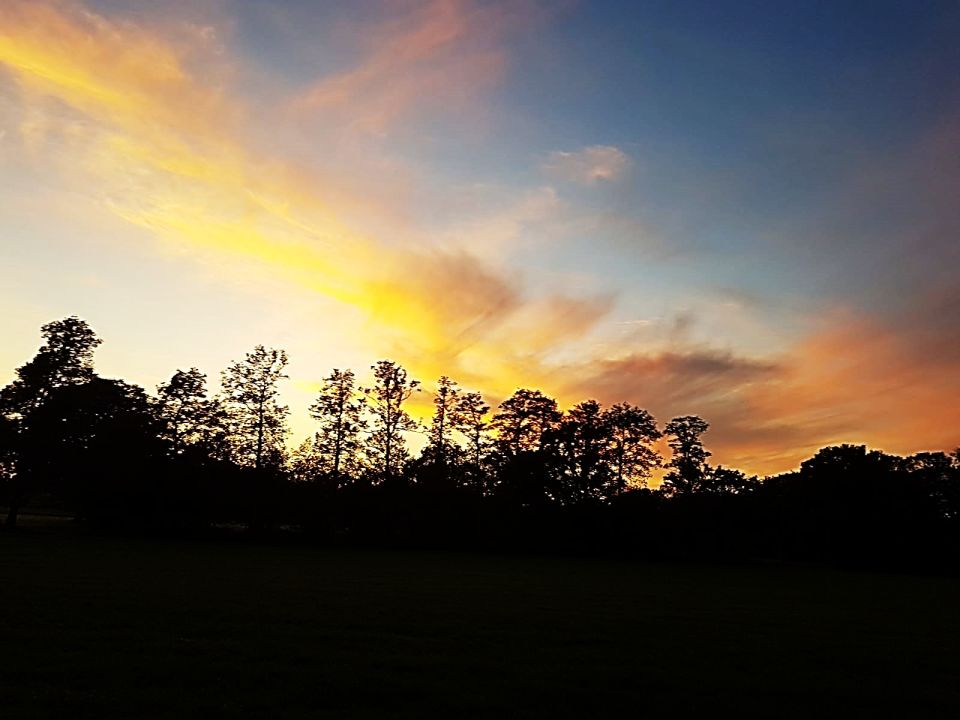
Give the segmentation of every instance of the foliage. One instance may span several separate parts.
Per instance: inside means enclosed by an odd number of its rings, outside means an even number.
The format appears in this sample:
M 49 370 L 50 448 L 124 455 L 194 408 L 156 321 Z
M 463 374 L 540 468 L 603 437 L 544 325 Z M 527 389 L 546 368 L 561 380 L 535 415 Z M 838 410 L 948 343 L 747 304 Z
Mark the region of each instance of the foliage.
M 588 400 L 571 408 L 556 427 L 550 432 L 548 441 L 553 448 L 557 463 L 558 476 L 550 494 L 561 503 L 572 504 L 589 500 L 603 500 L 611 487 L 611 469 L 607 461 L 608 431 L 603 411 L 599 403 L 594 400 Z
M 266 466 L 279 467 L 283 461 L 288 408 L 278 403 L 278 382 L 287 378 L 284 370 L 288 362 L 286 351 L 266 348 L 262 345 L 257 345 L 252 352 L 247 353 L 244 360 L 232 363 L 222 374 L 221 382 L 230 423 L 234 459 L 240 465 L 259 469 Z
M 193 449 L 207 456 L 221 458 L 228 457 L 228 414 L 220 400 L 207 398 L 206 376 L 195 367 L 185 371 L 177 370 L 168 382 L 159 384 L 154 402 L 154 411 L 160 423 L 160 437 L 169 442 L 171 451 L 176 456 Z
M 611 466 L 612 476 L 610 480 L 613 493 L 622 492 L 628 487 L 639 485 L 645 488 L 653 469 L 661 465 L 661 457 L 651 445 L 662 436 L 657 427 L 655 419 L 648 411 L 627 403 L 617 403 L 606 410 L 603 419 L 607 433 L 606 456 Z
M 208 396 L 205 375 L 196 368 L 177 371 L 151 396 L 135 385 L 97 376 L 92 355 L 100 341 L 82 320 L 69 318 L 42 326 L 43 345 L 0 393 L 0 501 L 8 507 L 8 524 L 13 526 L 24 503 L 54 508 L 101 527 L 198 530 L 226 523 L 260 531 L 282 527 L 314 537 L 393 543 L 488 545 L 495 548 L 603 550 L 655 556 L 758 556 L 901 567 L 960 560 L 960 453 L 928 452 L 902 458 L 854 444 L 824 447 L 793 472 L 760 480 L 731 467 L 711 466 L 703 440 L 709 423 L 694 414 L 674 418 L 662 429 L 671 452 L 659 490 L 645 487 L 654 469 L 664 464 L 654 446 L 662 434 L 650 412 L 625 402 L 606 407 L 589 399 L 561 412 L 556 401 L 537 390 L 521 389 L 501 402 L 494 417 L 480 393 L 462 391 L 450 377 L 439 378 L 425 447 L 415 459 L 407 452 L 408 433 L 422 431 L 406 404 L 421 387 L 399 364 L 384 359 L 373 366 L 374 386 L 358 390 L 353 371 L 336 369 L 325 379 L 311 410 L 318 430 L 285 458 L 286 407 L 279 404 L 279 382 L 285 378 L 286 353 L 259 346 L 223 371 L 223 398 Z
M 349 370 L 334 369 L 324 381 L 316 399 L 310 408 L 311 417 L 318 422 L 318 429 L 313 439 L 311 451 L 315 461 L 315 472 L 331 476 L 335 484 L 342 484 L 346 476 L 357 473 L 360 468 L 361 433 L 366 430 L 367 424 L 362 415 L 365 408 L 365 399 L 356 386 L 354 373 Z
M 93 369 L 93 353 L 101 341 L 85 321 L 72 316 L 42 326 L 41 332 L 44 342 L 34 358 L 16 370 L 16 378 L 0 391 L 0 415 L 3 419 L 0 452 L 0 465 L 9 485 L 7 525 L 15 525 L 20 504 L 30 488 L 32 469 L 24 457 L 27 434 L 36 439 L 37 433 L 30 431 L 38 419 L 37 413 L 59 389 L 90 382 L 95 376 Z
M 404 404 L 420 387 L 420 382 L 409 378 L 407 371 L 398 364 L 388 360 L 381 360 L 372 367 L 375 383 L 373 387 L 363 390 L 370 399 L 371 412 L 373 416 L 372 429 L 369 439 L 369 451 L 371 459 L 383 478 L 397 475 L 407 457 L 406 441 L 403 433 L 419 429 L 419 425 L 404 408 Z
M 515 457 L 524 452 L 531 452 L 539 449 L 545 433 L 557 426 L 561 417 L 555 400 L 546 396 L 538 390 L 518 389 L 512 396 L 502 402 L 491 423 L 491 428 L 496 434 L 496 446 L 500 453 L 507 457 Z
M 446 376 L 441 376 L 438 380 L 433 402 L 434 406 L 434 413 L 428 433 L 428 444 L 426 450 L 441 466 L 445 466 L 455 451 L 455 444 L 452 438 L 458 423 L 459 401 L 459 389 L 456 383 Z
M 33 359 L 16 370 L 16 379 L 0 392 L 0 409 L 5 414 L 25 418 L 33 408 L 38 407 L 55 389 L 68 385 L 85 383 L 93 378 L 93 351 L 102 342 L 86 322 L 72 315 L 62 320 L 45 324 L 41 329 L 44 344 Z
M 665 431 L 673 456 L 667 467 L 672 468 L 664 478 L 664 485 L 667 492 L 678 494 L 692 493 L 700 489 L 707 472 L 706 460 L 711 455 L 704 447 L 700 437 L 709 429 L 709 424 L 697 416 L 683 416 L 672 419 L 666 426 Z
M 476 392 L 467 392 L 459 396 L 456 408 L 455 421 L 456 427 L 465 439 L 466 445 L 465 453 L 468 465 L 466 472 L 471 486 L 482 493 L 486 491 L 486 470 L 484 461 L 491 444 L 488 435 L 489 422 L 486 418 L 491 408 L 484 400 L 481 394 Z
M 164 447 L 147 396 L 141 388 L 118 381 L 95 377 L 85 383 L 64 385 L 56 389 L 31 414 L 31 420 L 21 439 L 21 460 L 34 488 L 57 495 L 73 510 L 84 517 L 111 519 L 128 515 L 134 517 L 152 512 L 152 480 L 163 465 Z

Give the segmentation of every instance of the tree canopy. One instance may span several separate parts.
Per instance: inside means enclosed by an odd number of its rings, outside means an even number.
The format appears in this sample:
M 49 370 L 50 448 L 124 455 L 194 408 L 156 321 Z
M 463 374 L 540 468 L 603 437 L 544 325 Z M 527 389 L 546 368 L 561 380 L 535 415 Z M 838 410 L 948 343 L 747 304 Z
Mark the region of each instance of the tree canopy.
M 575 546 L 631 547 L 637 552 L 756 553 L 809 558 L 881 558 L 960 557 L 960 452 L 924 452 L 902 457 L 854 444 L 824 447 L 794 472 L 758 480 L 734 468 L 712 465 L 704 441 L 711 425 L 698 415 L 679 415 L 660 427 L 650 411 L 625 401 L 608 406 L 589 398 L 564 409 L 540 390 L 522 387 L 500 401 L 494 414 L 487 399 L 444 375 L 436 382 L 428 426 L 417 420 L 410 401 L 424 389 L 399 363 L 384 359 L 371 366 L 372 385 L 361 389 L 352 370 L 336 368 L 324 377 L 310 411 L 316 429 L 293 450 L 287 445 L 289 409 L 279 401 L 288 359 L 285 351 L 259 345 L 221 372 L 220 390 L 208 389 L 206 375 L 195 367 L 176 371 L 151 394 L 133 384 L 98 376 L 93 353 L 102 341 L 82 319 L 71 317 L 41 327 L 42 346 L 0 393 L 0 502 L 8 508 L 7 525 L 15 525 L 23 503 L 50 505 L 84 520 L 110 526 L 180 527 L 238 523 L 250 528 L 293 527 L 338 537 L 473 538 L 472 542 L 563 540 Z M 659 439 L 665 438 L 669 456 L 661 456 Z M 666 470 L 655 489 L 659 467 Z

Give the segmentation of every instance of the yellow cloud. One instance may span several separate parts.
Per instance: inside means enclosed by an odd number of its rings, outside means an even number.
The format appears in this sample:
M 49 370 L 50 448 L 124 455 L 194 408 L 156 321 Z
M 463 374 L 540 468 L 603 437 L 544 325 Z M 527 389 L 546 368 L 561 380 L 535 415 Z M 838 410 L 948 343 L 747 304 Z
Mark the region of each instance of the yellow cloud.
M 242 105 L 223 91 L 206 85 L 187 65 L 190 50 L 134 24 L 98 16 L 76 4 L 13 1 L 0 9 L 0 63 L 14 79 L 21 113 L 38 127 L 31 142 L 41 161 L 57 168 L 78 187 L 88 189 L 109 211 L 179 247 L 224 258 L 252 262 L 307 288 L 363 310 L 368 325 L 350 341 L 366 344 L 375 353 L 396 358 L 425 380 L 462 370 L 471 380 L 504 395 L 524 379 L 536 379 L 543 357 L 564 337 L 568 327 L 580 335 L 598 315 L 596 302 L 560 297 L 532 306 L 513 281 L 488 268 L 467 252 L 400 246 L 366 237 L 346 224 L 324 198 L 344 198 L 341 190 L 303 169 L 256 151 L 245 138 L 251 118 Z M 478 9 L 461 2 L 444 2 L 442 16 L 417 15 L 415 28 L 406 26 L 386 48 L 411 62 L 429 61 L 439 49 L 453 63 L 458 39 L 478 22 Z M 390 63 L 377 54 L 350 77 L 371 78 Z M 459 361 L 466 358 L 490 378 L 486 380 Z
M 152 28 L 99 16 L 75 1 L 3 0 L 0 4 L 0 81 L 3 152 L 22 152 L 44 176 L 58 174 L 69 187 L 132 225 L 150 230 L 164 245 L 215 259 L 226 275 L 247 264 L 359 310 L 368 321 L 352 335 L 329 340 L 364 347 L 372 360 L 391 356 L 428 385 L 443 372 L 498 401 L 520 386 L 541 387 L 567 405 L 594 393 L 607 403 L 627 399 L 662 413 L 698 411 L 714 423 L 715 459 L 759 470 L 788 468 L 818 443 L 871 438 L 905 451 L 919 442 L 949 443 L 956 440 L 958 358 L 955 334 L 938 333 L 950 343 L 934 343 L 911 330 L 929 317 L 956 317 L 956 296 L 895 327 L 873 327 L 865 320 L 840 321 L 806 339 L 777 365 L 710 352 L 649 354 L 648 348 L 607 347 L 605 362 L 582 352 L 570 361 L 571 342 L 582 346 L 611 307 L 610 297 L 578 298 L 556 293 L 530 298 L 520 279 L 481 261 L 464 247 L 515 245 L 529 219 L 555 214 L 559 201 L 553 188 L 544 188 L 497 215 L 439 238 L 439 249 L 359 232 L 354 217 L 377 213 L 385 195 L 345 190 L 333 169 L 311 171 L 255 148 L 257 110 L 245 107 L 216 73 L 224 60 L 203 64 L 202 32 L 172 38 Z M 371 50 L 352 70 L 317 81 L 300 101 L 331 122 L 380 134 L 419 109 L 421 102 L 448 104 L 496 79 L 505 61 L 499 39 L 508 20 L 501 5 L 454 0 L 437 0 L 374 31 Z M 592 184 L 617 180 L 629 170 L 630 160 L 617 148 L 599 146 L 551 156 L 545 169 L 569 181 Z M 271 131 L 285 131 L 273 107 L 267 109 Z M 418 414 L 430 413 L 426 392 L 416 402 Z M 294 378 L 302 393 L 316 378 Z M 386 190 L 405 198 L 402 180 Z

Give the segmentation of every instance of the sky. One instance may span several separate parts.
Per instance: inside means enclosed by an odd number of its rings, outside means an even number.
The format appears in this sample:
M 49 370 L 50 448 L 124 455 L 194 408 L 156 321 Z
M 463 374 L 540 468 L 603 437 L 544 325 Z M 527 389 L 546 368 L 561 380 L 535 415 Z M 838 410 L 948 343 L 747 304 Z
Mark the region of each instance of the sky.
M 704 439 L 716 463 L 764 474 L 790 470 L 823 445 L 857 441 L 895 453 L 954 449 L 960 440 L 960 4 L 928 0 L 856 2 L 637 2 L 502 0 L 264 1 L 244 0 L 0 0 L 0 377 L 6 383 L 40 345 L 39 325 L 71 314 L 85 318 L 104 341 L 96 356 L 98 372 L 152 389 L 179 368 L 200 367 L 216 391 L 220 370 L 259 343 L 288 350 L 291 360 L 285 388 L 294 441 L 311 434 L 308 404 L 331 368 L 353 368 L 363 380 L 374 360 L 392 358 L 425 383 L 416 411 L 428 413 L 429 391 L 443 373 L 496 404 L 519 387 L 538 387 L 567 407 L 583 399 L 641 404 L 660 420 L 697 413 L 712 425 Z

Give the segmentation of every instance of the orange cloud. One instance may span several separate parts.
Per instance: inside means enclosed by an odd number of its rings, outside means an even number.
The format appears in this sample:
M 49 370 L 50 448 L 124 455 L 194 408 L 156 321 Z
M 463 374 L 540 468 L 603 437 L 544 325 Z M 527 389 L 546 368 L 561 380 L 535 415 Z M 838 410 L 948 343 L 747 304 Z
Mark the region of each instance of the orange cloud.
M 960 317 L 960 292 L 950 285 L 928 292 L 898 314 L 881 319 L 847 311 L 837 311 L 824 318 L 820 326 L 774 362 L 704 349 L 635 354 L 569 366 L 554 387 L 567 405 L 590 396 L 610 404 L 624 399 L 650 409 L 661 423 L 681 414 L 699 414 L 712 424 L 705 440 L 715 462 L 740 467 L 752 473 L 766 474 L 791 470 L 822 446 L 846 442 L 863 443 L 895 453 L 907 454 L 921 450 L 950 450 L 960 445 L 960 334 L 954 318 Z
M 0 56 L 4 153 L 17 153 L 106 211 L 154 234 L 162 247 L 189 253 L 227 276 L 247 267 L 283 280 L 293 288 L 333 298 L 366 318 L 365 325 L 331 341 L 356 344 L 373 359 L 389 354 L 426 382 L 446 372 L 499 401 L 519 385 L 536 385 L 569 404 L 592 395 L 607 403 L 628 400 L 648 407 L 663 421 L 676 414 L 697 412 L 713 424 L 707 441 L 718 461 L 758 472 L 788 469 L 821 444 L 857 440 L 901 452 L 959 444 L 960 344 L 956 329 L 960 300 L 954 289 L 932 293 L 897 317 L 880 319 L 840 312 L 775 362 L 686 346 L 682 331 L 664 351 L 616 346 L 592 353 L 589 342 L 614 303 L 611 295 L 584 297 L 558 292 L 531 294 L 520 276 L 497 268 L 494 255 L 481 262 L 470 246 L 519 243 L 527 225 L 557 214 L 558 198 L 548 187 L 469 225 L 460 245 L 447 236 L 409 243 L 359 230 L 354 217 L 388 212 L 362 192 L 345 191 L 334 170 L 307 169 L 254 146 L 257 109 L 245 106 L 216 73 L 230 64 L 222 48 L 195 32 L 177 41 L 149 27 L 96 15 L 77 3 L 9 0 L 0 4 Z M 455 105 L 460 87 L 484 87 L 503 72 L 502 36 L 526 7 L 449 1 L 423 5 L 378 29 L 366 58 L 352 71 L 318 82 L 303 101 L 343 128 L 382 133 L 428 104 Z M 615 177 L 617 164 L 585 162 L 586 177 Z
M 847 312 L 837 313 L 818 331 L 801 343 L 791 355 L 783 376 L 773 383 L 758 386 L 750 393 L 746 405 L 747 415 L 757 419 L 758 427 L 790 454 L 782 459 L 794 463 L 820 446 L 842 442 L 865 442 L 891 452 L 908 453 L 923 449 L 952 449 L 960 445 L 960 336 L 953 318 L 960 317 L 960 294 L 954 289 L 941 289 L 928 293 L 904 313 L 884 321 Z M 738 451 L 745 455 L 751 452 L 749 441 Z

